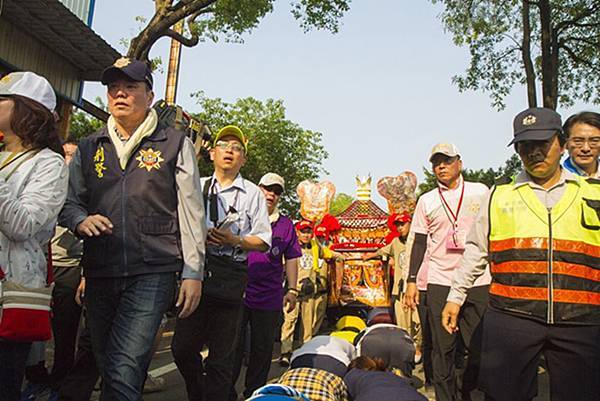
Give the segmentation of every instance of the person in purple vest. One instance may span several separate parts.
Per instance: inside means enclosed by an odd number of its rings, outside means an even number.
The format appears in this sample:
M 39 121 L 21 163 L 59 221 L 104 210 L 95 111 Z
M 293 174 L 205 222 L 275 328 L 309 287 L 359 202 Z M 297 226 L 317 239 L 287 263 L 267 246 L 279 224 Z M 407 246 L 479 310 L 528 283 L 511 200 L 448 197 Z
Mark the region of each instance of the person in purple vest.
M 302 254 L 293 223 L 288 217 L 281 214 L 278 208 L 279 200 L 285 188 L 285 180 L 276 173 L 267 173 L 259 180 L 259 186 L 266 199 L 272 231 L 272 245 L 268 252 L 248 252 L 248 282 L 246 288 L 240 338 L 238 340 L 230 400 L 237 401 L 237 394 L 234 388 L 241 369 L 244 349 L 246 327 L 250 325 L 250 357 L 245 379 L 244 398 L 250 397 L 255 390 L 266 384 L 272 356 L 273 347 L 278 331 L 278 325 L 284 307 L 288 312 L 296 308 L 298 259 Z M 288 287 L 283 288 L 284 272 Z
M 151 70 L 146 63 L 121 57 L 102 73 L 102 83 L 107 86 L 109 118 L 106 127 L 81 141 L 70 165 L 68 198 L 60 216 L 60 223 L 84 239 L 82 263 L 85 280 L 85 301 L 93 351 L 103 380 L 101 400 L 141 400 L 141 392 L 151 358 L 153 342 L 163 316 L 174 300 L 178 273 L 182 272 L 182 283 L 177 301 L 182 319 L 188 316 L 198 307 L 202 287 L 201 274 L 203 270 L 206 228 L 199 176 L 193 145 L 184 133 L 159 123 L 157 114 L 151 107 L 153 99 Z

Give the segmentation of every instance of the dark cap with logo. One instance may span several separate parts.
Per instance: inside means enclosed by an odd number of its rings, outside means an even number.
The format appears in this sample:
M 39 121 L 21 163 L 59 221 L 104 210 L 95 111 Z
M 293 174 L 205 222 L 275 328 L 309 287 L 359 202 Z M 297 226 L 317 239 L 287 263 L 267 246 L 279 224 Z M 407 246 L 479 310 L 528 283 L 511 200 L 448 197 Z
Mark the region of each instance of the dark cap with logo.
M 137 60 L 133 60 L 125 57 L 121 57 L 111 66 L 105 69 L 102 74 L 101 81 L 103 85 L 107 85 L 119 79 L 123 78 L 138 82 L 146 82 L 152 89 L 153 83 L 152 71 L 147 63 Z
M 561 116 L 554 110 L 547 108 L 529 108 L 519 113 L 513 121 L 514 137 L 508 146 L 521 141 L 532 140 L 546 140 L 551 138 L 556 134 L 562 132 L 562 125 Z

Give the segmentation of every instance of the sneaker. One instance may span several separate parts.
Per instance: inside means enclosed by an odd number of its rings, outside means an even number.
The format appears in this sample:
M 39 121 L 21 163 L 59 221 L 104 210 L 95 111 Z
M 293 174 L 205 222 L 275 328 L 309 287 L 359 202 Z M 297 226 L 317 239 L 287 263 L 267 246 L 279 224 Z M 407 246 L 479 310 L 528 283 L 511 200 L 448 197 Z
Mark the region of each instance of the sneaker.
M 290 360 L 291 354 L 289 353 L 285 353 L 281 355 L 279 359 L 279 364 L 282 366 L 286 367 L 290 365 Z
M 166 383 L 164 378 L 160 377 L 155 377 L 149 374 L 148 374 L 144 385 L 143 392 L 145 394 L 163 391 Z

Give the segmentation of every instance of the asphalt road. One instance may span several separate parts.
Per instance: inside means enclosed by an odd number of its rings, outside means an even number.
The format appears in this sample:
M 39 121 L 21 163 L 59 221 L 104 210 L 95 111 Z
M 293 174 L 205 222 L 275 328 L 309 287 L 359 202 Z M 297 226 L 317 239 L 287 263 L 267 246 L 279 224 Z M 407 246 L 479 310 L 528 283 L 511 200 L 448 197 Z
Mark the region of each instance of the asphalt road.
M 155 377 L 162 377 L 165 381 L 165 386 L 163 390 L 158 392 L 143 395 L 144 401 L 186 401 L 186 397 L 185 384 L 174 363 L 171 353 L 170 346 L 173 334 L 174 321 L 170 320 L 164 333 L 159 347 L 151 363 L 149 373 Z M 533 401 L 549 401 L 548 378 L 546 373 L 541 367 L 539 370 L 539 394 Z M 273 362 L 269 374 L 269 381 L 275 381 L 286 370 L 276 362 L 279 355 L 279 343 L 276 343 L 273 355 Z M 241 395 L 243 388 L 243 383 L 245 371 L 245 367 L 243 367 L 236 388 Z M 418 365 L 415 374 L 422 385 L 423 374 L 422 369 L 422 365 Z M 475 392 L 472 395 L 472 401 L 484 401 L 483 393 Z M 435 398 L 432 392 L 426 392 L 422 386 L 419 391 L 426 395 L 430 401 L 434 401 Z M 47 354 L 47 363 L 52 364 L 52 349 L 50 348 Z M 91 401 L 95 401 L 99 399 L 99 391 L 95 391 L 92 396 Z M 41 401 L 46 401 L 47 397 L 41 397 L 37 399 Z M 206 355 L 206 350 L 202 353 Z

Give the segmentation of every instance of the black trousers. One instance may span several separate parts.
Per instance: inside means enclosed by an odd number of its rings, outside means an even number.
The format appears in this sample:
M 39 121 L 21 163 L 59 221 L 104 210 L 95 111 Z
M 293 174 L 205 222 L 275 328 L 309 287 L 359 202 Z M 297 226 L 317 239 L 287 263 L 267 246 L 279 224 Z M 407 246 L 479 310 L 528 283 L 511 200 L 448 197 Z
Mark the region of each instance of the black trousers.
M 172 345 L 172 351 L 175 362 L 185 381 L 189 401 L 227 401 L 231 387 L 233 366 L 240 326 L 242 311 L 242 302 L 233 304 L 220 302 L 203 295 L 198 308 L 188 317 L 184 319 L 177 319 Z M 200 353 L 206 344 L 210 353 L 205 364 Z
M 487 310 L 483 320 L 482 358 L 480 376 L 480 385 L 488 401 L 530 401 L 537 395 L 537 371 L 541 355 L 545 356 L 550 382 L 550 400 L 555 401 L 597 401 L 600 397 L 600 326 L 551 325 L 491 309 Z
M 52 326 L 54 342 L 54 361 L 50 377 L 50 383 L 53 388 L 57 388 L 68 373 L 74 362 L 77 336 L 81 313 L 81 308 L 75 301 L 75 294 L 81 278 L 81 269 L 77 267 L 64 268 L 58 267 L 54 267 L 55 287 L 53 291 L 53 309 Z
M 67 375 L 62 381 L 58 389 L 58 401 L 89 401 L 95 385 L 100 375 L 92 349 L 91 337 L 89 329 L 85 323 L 84 327 L 79 337 L 77 351 L 74 363 L 71 369 Z
M 427 307 L 429 322 L 431 327 L 433 350 L 432 354 L 433 372 L 433 381 L 437 401 L 470 400 L 469 393 L 476 388 L 479 367 L 481 339 L 481 320 L 487 306 L 489 286 L 474 287 L 469 290 L 467 298 L 461 309 L 458 322 L 459 331 L 450 335 L 443 327 L 441 323 L 441 315 L 450 287 L 430 284 L 427 290 Z M 456 367 L 456 355 L 458 343 L 461 339 L 469 355 L 467 365 L 463 377 L 459 377 Z
M 31 343 L 23 343 L 4 341 L 0 341 L 0 401 L 19 401 L 21 397 L 21 388 L 25 372 L 26 361 L 31 347 Z
M 246 371 L 245 382 L 244 398 L 249 398 L 255 390 L 266 384 L 271 363 L 273 348 L 278 332 L 277 328 L 282 315 L 282 311 L 278 311 L 254 309 L 244 306 L 240 328 L 240 333 L 237 344 L 232 379 L 232 387 L 229 399 L 233 401 L 237 400 L 237 393 L 235 389 L 235 385 L 240 374 L 243 357 L 246 332 L 246 327 L 250 325 L 250 354 L 248 367 Z
M 433 375 L 432 358 L 432 334 L 427 311 L 427 291 L 419 291 L 419 304 L 417 308 L 421 325 L 422 345 L 421 343 L 422 360 L 425 380 L 425 384 L 431 384 Z

